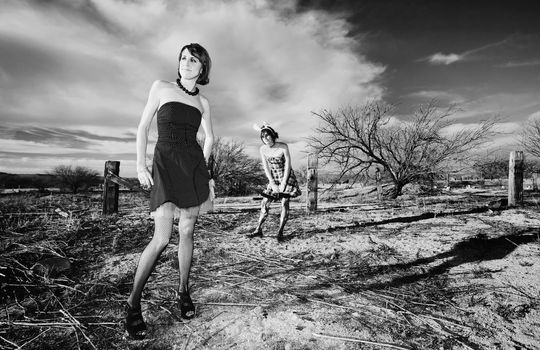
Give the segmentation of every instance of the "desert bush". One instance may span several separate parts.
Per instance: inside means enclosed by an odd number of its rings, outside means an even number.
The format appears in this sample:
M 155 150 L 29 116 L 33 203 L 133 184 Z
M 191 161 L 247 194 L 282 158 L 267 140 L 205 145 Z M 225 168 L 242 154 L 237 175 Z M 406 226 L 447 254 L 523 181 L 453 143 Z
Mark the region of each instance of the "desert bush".
M 521 144 L 524 149 L 529 153 L 535 156 L 540 158 L 540 119 L 536 118 L 528 121 L 526 123 L 521 134 Z
M 69 166 L 63 165 L 59 165 L 54 168 L 51 172 L 52 175 L 56 176 L 58 184 L 62 187 L 68 188 L 73 194 L 75 194 L 82 189 L 85 189 L 91 186 L 97 185 L 99 182 L 99 175 L 97 171 L 85 167 L 79 166 L 73 168 L 70 164 Z
M 243 143 L 235 141 L 225 141 L 219 138 L 213 144 L 212 158 L 210 162 L 210 170 L 215 180 L 216 186 L 216 194 L 223 196 L 237 196 L 246 195 L 254 192 L 257 187 L 265 183 L 266 178 L 264 174 L 259 160 L 248 156 L 245 152 Z
M 507 177 L 508 173 L 509 161 L 501 157 L 495 157 L 493 158 L 489 157 L 478 159 L 473 165 L 473 169 L 479 173 L 482 178 L 491 180 L 503 178 Z

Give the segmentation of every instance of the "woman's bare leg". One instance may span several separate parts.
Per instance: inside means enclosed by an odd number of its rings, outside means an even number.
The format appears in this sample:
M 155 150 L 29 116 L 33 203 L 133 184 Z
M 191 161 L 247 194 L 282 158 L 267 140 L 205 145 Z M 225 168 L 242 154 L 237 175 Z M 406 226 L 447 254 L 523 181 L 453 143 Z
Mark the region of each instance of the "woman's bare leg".
M 188 208 L 180 209 L 180 217 L 178 225 L 179 233 L 178 259 L 179 261 L 179 300 L 181 315 L 183 319 L 192 319 L 195 315 L 195 308 L 189 294 L 189 277 L 191 268 L 193 252 L 193 238 L 194 228 L 198 217 L 199 207 Z
M 281 207 L 280 224 L 278 234 L 278 239 L 282 237 L 285 225 L 288 219 L 290 208 L 290 202 L 289 198 L 283 198 L 281 202 Z
M 169 242 L 171 236 L 173 225 L 173 217 L 155 217 L 154 219 L 155 223 L 154 234 L 152 239 L 141 254 L 138 264 L 134 279 L 133 288 L 128 300 L 128 302 L 131 306 L 136 307 L 140 304 L 142 291 L 160 255 Z
M 193 251 L 193 234 L 199 211 L 199 207 L 194 207 L 190 208 L 180 208 L 180 217 L 178 225 L 179 235 L 178 257 L 179 265 L 179 292 L 182 293 L 188 292 L 189 284 L 189 278 L 192 261 Z
M 261 209 L 259 218 L 257 226 L 255 230 L 252 234 L 251 234 L 247 236 L 251 238 L 253 237 L 262 236 L 262 226 L 266 220 L 268 216 L 271 202 L 267 198 L 263 198 L 261 204 Z

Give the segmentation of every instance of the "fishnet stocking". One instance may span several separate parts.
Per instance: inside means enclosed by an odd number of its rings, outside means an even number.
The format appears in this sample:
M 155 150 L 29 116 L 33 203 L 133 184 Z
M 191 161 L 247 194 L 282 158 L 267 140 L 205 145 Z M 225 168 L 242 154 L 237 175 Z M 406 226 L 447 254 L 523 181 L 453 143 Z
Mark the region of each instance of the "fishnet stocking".
M 138 264 L 134 279 L 133 289 L 128 299 L 128 303 L 132 306 L 140 305 L 142 291 L 160 255 L 169 242 L 173 227 L 173 218 L 171 217 L 156 216 L 154 219 L 155 223 L 154 234 L 152 239 L 141 254 Z
M 179 262 L 179 293 L 188 292 L 189 285 L 188 285 L 193 253 L 193 237 L 194 229 L 197 219 L 199 210 L 198 206 L 193 208 L 180 208 L 180 216 L 178 225 L 179 235 L 178 260 Z

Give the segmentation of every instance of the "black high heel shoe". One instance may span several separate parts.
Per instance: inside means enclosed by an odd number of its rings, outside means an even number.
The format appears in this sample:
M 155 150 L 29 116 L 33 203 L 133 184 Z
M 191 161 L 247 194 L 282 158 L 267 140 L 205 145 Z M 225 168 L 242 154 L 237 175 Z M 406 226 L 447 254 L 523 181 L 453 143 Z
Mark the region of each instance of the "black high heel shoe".
M 247 234 L 246 237 L 250 239 L 255 238 L 262 238 L 263 236 L 263 235 L 262 231 L 256 231 L 250 234 Z
M 142 311 L 140 305 L 137 307 L 132 307 L 127 301 L 125 306 L 126 310 L 125 328 L 130 337 L 139 340 L 144 339 L 146 335 L 147 328 L 142 316 Z
M 189 292 L 182 292 L 180 294 L 179 307 L 180 305 L 181 317 L 184 319 L 192 319 L 195 315 L 195 307 L 190 297 Z

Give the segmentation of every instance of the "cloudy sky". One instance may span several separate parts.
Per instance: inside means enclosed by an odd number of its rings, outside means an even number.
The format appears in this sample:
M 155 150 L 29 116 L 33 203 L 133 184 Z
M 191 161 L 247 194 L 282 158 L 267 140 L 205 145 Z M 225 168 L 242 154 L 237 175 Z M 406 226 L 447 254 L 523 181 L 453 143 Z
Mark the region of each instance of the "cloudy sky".
M 304 167 L 306 146 L 304 140 L 318 123 L 312 113 L 381 99 L 398 105 L 397 117 L 405 119 L 416 105 L 436 98 L 442 105 L 457 103 L 461 110 L 455 116 L 457 125 L 466 126 L 490 116 L 503 117 L 498 129 L 505 132 L 491 142 L 490 148 L 506 151 L 517 147 L 517 136 L 525 120 L 540 116 L 540 6 L 537 1 L 514 1 L 350 0 L 279 1 L 271 0 L 238 1 L 200 0 L 1 0 L 0 10 L 0 171 L 15 173 L 45 173 L 58 164 L 84 165 L 102 172 L 104 160 L 120 160 L 122 176 L 134 176 L 136 128 L 152 82 L 157 79 L 175 80 L 178 51 L 185 43 L 198 42 L 208 49 L 213 61 L 210 84 L 200 89 L 210 101 L 215 134 L 225 139 L 243 142 L 249 155 L 256 156 L 260 140 L 251 125 L 267 120 L 290 146 L 294 168 Z M 154 128 L 151 132 L 151 141 L 157 136 Z

